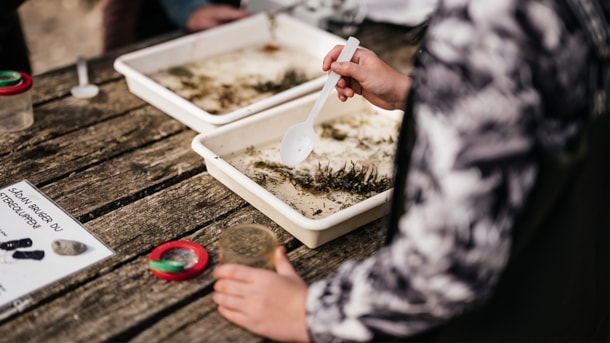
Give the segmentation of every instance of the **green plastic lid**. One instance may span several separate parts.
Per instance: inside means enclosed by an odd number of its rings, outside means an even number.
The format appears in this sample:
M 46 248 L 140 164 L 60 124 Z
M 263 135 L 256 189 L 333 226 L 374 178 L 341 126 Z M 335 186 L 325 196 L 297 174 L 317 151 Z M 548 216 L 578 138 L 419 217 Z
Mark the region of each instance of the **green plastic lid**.
M 0 70 L 0 87 L 6 87 L 13 86 L 18 84 L 22 81 L 22 77 L 20 73 L 13 71 L 2 70 L 1 72 Z
M 153 270 L 172 273 L 183 272 L 185 268 L 184 267 L 184 263 L 178 261 L 168 260 L 163 259 L 161 260 L 151 260 L 149 263 L 149 268 Z

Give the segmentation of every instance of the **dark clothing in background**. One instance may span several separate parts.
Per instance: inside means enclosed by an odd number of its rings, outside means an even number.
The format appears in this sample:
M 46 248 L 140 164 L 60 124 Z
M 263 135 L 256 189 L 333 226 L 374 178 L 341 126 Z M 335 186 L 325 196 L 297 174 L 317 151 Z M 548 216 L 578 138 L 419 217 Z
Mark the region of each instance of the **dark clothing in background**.
M 104 30 L 103 49 L 106 52 L 121 48 L 130 44 L 173 32 L 184 30 L 181 26 L 171 19 L 166 9 L 159 0 L 102 0 L 105 2 L 102 7 L 103 15 L 103 26 Z M 220 3 L 235 5 L 239 2 L 232 0 L 219 0 L 210 2 L 215 4 Z
M 2 0 L 0 3 L 0 70 L 19 70 L 31 74 L 31 67 L 29 57 L 29 52 L 25 40 L 19 16 L 17 10 L 24 0 Z
M 136 23 L 135 36 L 136 41 L 140 41 L 177 30 L 180 28 L 173 24 L 161 5 L 158 0 L 145 0 L 143 5 L 141 6 L 137 17 L 138 19 Z
M 133 43 L 178 30 L 178 27 L 171 22 L 158 0 L 131 0 L 127 1 L 123 0 L 104 0 L 102 7 L 103 14 L 102 16 L 104 33 L 103 34 L 103 50 L 106 52 L 121 48 Z

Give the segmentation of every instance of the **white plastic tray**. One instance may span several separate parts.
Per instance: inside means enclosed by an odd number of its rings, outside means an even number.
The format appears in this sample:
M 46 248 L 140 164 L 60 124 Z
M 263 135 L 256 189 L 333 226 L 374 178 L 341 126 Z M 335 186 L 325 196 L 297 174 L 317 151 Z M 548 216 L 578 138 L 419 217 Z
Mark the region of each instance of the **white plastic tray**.
M 258 114 L 224 126 L 210 133 L 201 133 L 192 140 L 192 148 L 204 158 L 208 172 L 227 187 L 239 195 L 310 248 L 315 248 L 329 241 L 381 217 L 386 212 L 386 205 L 391 193 L 390 189 L 319 219 L 314 219 L 310 216 L 306 216 L 250 178 L 228 162 L 236 155 L 241 154 L 248 149 L 262 147 L 277 146 L 277 157 L 279 161 L 279 146 L 282 136 L 289 127 L 298 122 L 304 120 L 319 94 L 314 93 L 262 112 Z M 375 107 L 359 97 L 354 98 L 345 103 L 339 102 L 333 92 L 316 120 L 316 130 L 320 130 L 320 124 L 336 118 L 348 116 L 357 111 L 369 111 L 385 117 L 394 127 L 380 134 L 390 136 L 397 133 L 399 124 L 402 117 L 402 111 L 386 111 Z M 326 163 L 318 152 L 324 148 L 318 143 L 306 163 Z M 390 146 L 391 154 L 379 157 L 381 153 L 374 152 L 376 158 L 382 158 L 392 164 L 394 146 Z M 333 159 L 344 161 L 344 156 L 338 156 Z M 295 190 L 295 197 L 300 197 L 299 193 Z
M 262 13 L 212 29 L 193 34 L 123 55 L 117 58 L 114 63 L 114 68 L 125 76 L 129 90 L 136 95 L 199 132 L 209 132 L 223 125 L 320 89 L 326 79 L 324 75 L 229 113 L 215 115 L 208 112 L 151 79 L 149 75 L 168 68 L 179 66 L 195 61 L 199 61 L 209 57 L 239 50 L 249 46 L 263 45 L 267 43 L 278 43 L 283 46 L 289 46 L 311 56 L 321 67 L 322 59 L 329 50 L 336 45 L 345 43 L 345 39 L 303 22 L 286 14 L 275 15 L 274 30 L 270 29 L 270 19 L 266 14 Z M 235 65 L 235 73 L 243 73 L 244 69 L 253 66 L 243 65 Z

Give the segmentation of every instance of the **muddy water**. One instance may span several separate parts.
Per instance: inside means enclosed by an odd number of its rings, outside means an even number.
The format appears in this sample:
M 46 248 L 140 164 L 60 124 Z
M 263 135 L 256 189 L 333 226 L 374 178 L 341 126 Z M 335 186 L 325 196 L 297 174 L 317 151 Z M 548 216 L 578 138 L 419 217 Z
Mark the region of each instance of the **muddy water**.
M 232 112 L 278 93 L 314 79 L 322 75 L 321 62 L 318 58 L 291 47 L 267 44 L 248 47 L 239 50 L 221 54 L 199 61 L 195 61 L 184 65 L 164 70 L 149 76 L 155 81 L 210 113 L 219 115 Z

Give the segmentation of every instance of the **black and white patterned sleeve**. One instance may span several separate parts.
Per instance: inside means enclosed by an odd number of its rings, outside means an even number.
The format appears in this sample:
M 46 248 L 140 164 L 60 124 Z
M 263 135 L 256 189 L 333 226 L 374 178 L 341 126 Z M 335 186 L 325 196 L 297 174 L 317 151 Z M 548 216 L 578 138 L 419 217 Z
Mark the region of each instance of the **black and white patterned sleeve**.
M 390 336 L 409 336 L 444 322 L 484 300 L 490 293 L 507 261 L 511 245 L 511 227 L 535 180 L 536 170 L 532 153 L 543 113 L 544 92 L 534 80 L 546 71 L 544 66 L 571 62 L 553 60 L 554 52 L 563 50 L 574 41 L 567 38 L 554 1 L 489 1 L 443 0 L 430 24 L 425 43 L 415 68 L 415 116 L 417 139 L 412 154 L 406 190 L 394 190 L 405 194 L 405 211 L 399 221 L 398 233 L 391 244 L 364 261 L 345 263 L 333 277 L 311 284 L 307 300 L 307 323 L 312 340 L 317 342 L 378 340 Z M 552 72 L 548 67 L 549 84 L 577 87 L 566 75 Z M 555 139 L 570 130 L 558 121 Z

